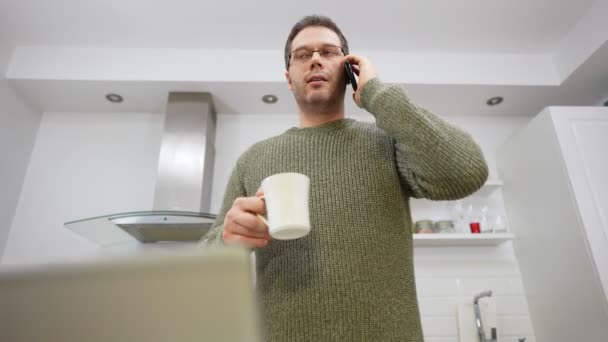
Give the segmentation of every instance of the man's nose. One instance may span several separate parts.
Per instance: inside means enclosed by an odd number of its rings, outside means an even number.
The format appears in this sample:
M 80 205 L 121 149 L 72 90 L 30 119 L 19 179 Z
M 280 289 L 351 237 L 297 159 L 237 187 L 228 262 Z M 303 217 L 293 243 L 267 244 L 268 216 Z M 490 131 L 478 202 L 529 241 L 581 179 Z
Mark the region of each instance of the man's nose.
M 311 58 L 311 67 L 318 66 L 322 66 L 322 59 L 319 51 L 313 51 Z

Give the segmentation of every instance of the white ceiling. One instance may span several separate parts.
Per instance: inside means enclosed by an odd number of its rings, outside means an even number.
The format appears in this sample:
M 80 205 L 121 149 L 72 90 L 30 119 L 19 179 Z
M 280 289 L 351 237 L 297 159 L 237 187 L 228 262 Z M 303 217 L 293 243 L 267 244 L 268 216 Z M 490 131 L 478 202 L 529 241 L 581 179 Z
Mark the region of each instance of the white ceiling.
M 289 29 L 302 16 L 314 13 L 324 14 L 333 18 L 348 36 L 354 49 L 377 50 L 522 53 L 551 53 L 563 37 L 590 7 L 592 0 L 420 0 L 331 1 L 325 0 L 291 1 L 261 0 L 254 1 L 238 0 L 210 1 L 192 0 L 106 0 L 102 1 L 70 0 L 1 0 L 0 5 L 0 31 L 17 45 L 59 45 L 125 47 L 156 47 L 223 49 L 227 48 L 252 49 L 274 49 L 283 45 Z
M 399 0 L 379 0 L 362 2 L 317 0 L 304 1 L 236 0 L 213 1 L 189 0 L 53 0 L 0 0 L 0 34 L 17 49 L 6 76 L 25 97 L 44 111 L 162 111 L 168 91 L 211 91 L 221 113 L 295 112 L 295 105 L 282 79 L 281 51 L 290 27 L 304 15 L 315 13 L 331 16 L 348 36 L 352 52 L 363 51 L 378 55 L 398 52 L 390 62 L 376 58 L 381 76 L 407 87 L 415 101 L 441 113 L 485 115 L 533 115 L 547 105 L 594 105 L 608 94 L 608 67 L 604 61 L 608 51 L 608 25 L 599 23 L 598 17 L 608 18 L 608 0 Z M 233 69 L 233 76 L 187 79 L 169 68 L 162 76 L 147 79 L 112 76 L 112 69 L 122 55 L 117 48 L 149 48 L 150 55 L 167 48 L 188 49 L 218 53 L 227 50 L 251 51 L 251 58 L 243 58 Z M 503 74 L 519 70 L 534 77 L 534 63 L 526 65 L 526 60 L 538 62 L 541 57 L 554 64 L 549 67 L 555 75 L 544 80 L 538 75 L 533 83 L 500 74 L 501 61 L 514 56 L 523 62 L 519 65 L 506 65 Z M 65 74 L 51 72 L 60 64 L 36 62 L 40 56 L 25 46 L 45 47 L 45 58 L 73 59 L 73 71 L 64 65 Z M 102 47 L 107 59 L 94 65 L 79 63 L 84 48 Z M 255 69 L 264 63 L 254 51 L 276 52 L 275 69 L 262 67 L 257 74 L 271 70 L 273 77 L 255 76 Z M 102 100 L 105 92 L 121 92 L 128 102 L 111 106 Z M 471 71 L 471 79 L 449 77 L 461 71 L 455 57 L 471 59 L 464 73 Z M 406 54 L 424 62 L 427 55 L 434 64 L 411 66 L 400 64 L 400 58 Z M 498 107 L 486 107 L 484 101 L 495 94 L 505 96 L 505 103 Z M 261 104 L 260 96 L 274 92 L 281 99 L 276 106 Z M 53 52 L 60 47 L 74 47 L 74 54 L 65 58 L 65 52 Z M 476 60 L 492 60 L 485 65 L 475 69 Z M 586 42 L 586 32 L 593 32 L 593 41 Z M 218 70 L 230 70 L 219 59 Z M 445 55 L 445 69 L 438 73 L 442 59 Z M 159 68 L 150 62 L 142 60 L 141 64 L 150 63 L 150 70 Z M 560 67 L 561 60 L 567 61 L 571 67 Z M 482 75 L 480 83 L 472 81 L 476 75 Z M 358 111 L 351 103 L 349 111 Z M 560 69 L 569 71 L 561 76 Z

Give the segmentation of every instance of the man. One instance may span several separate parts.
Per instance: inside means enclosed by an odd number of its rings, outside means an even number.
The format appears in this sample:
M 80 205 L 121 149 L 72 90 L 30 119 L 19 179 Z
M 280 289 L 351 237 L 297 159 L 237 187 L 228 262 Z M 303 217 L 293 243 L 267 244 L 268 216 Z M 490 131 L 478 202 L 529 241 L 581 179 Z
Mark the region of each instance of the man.
M 348 54 L 348 44 L 338 27 L 327 17 L 309 16 L 294 25 L 285 46 L 286 80 L 298 104 L 299 128 L 293 128 L 278 136 L 256 143 L 240 157 L 231 176 L 217 223 L 203 241 L 210 243 L 238 244 L 255 248 L 257 280 L 267 338 L 273 341 L 423 341 L 415 287 L 409 197 L 448 200 L 465 197 L 480 188 L 487 178 L 487 167 L 479 147 L 468 134 L 414 104 L 401 87 L 385 85 L 379 79 L 371 63 L 364 57 Z M 259 188 L 261 181 L 268 176 L 282 172 L 298 172 L 310 176 L 310 209 L 311 231 L 307 237 L 287 241 L 270 239 L 267 227 L 255 216 L 266 212 Z M 375 125 L 344 118 L 344 97 L 347 84 L 343 65 L 348 59 L 359 76 L 359 86 L 352 99 L 376 118 Z

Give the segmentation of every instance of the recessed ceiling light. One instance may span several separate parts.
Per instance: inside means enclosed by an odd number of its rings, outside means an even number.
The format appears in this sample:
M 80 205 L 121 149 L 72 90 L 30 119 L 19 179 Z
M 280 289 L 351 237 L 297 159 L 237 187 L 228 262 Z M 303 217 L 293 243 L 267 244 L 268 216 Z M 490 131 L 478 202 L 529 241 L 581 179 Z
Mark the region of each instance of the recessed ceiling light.
M 262 101 L 267 104 L 273 104 L 277 102 L 278 101 L 278 97 L 275 95 L 269 94 L 262 96 Z
M 495 106 L 503 102 L 503 97 L 499 96 L 495 96 L 487 100 L 486 104 L 490 106 Z
M 110 93 L 105 96 L 108 101 L 115 103 L 119 103 L 123 102 L 123 98 L 121 95 L 113 93 Z

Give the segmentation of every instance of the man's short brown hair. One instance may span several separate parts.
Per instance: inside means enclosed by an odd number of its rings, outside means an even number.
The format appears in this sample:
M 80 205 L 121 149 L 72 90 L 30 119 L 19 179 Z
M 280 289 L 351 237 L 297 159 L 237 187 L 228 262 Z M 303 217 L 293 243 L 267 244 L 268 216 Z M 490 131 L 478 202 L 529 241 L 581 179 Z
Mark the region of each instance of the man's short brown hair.
M 291 30 L 286 42 L 285 47 L 284 53 L 285 63 L 286 69 L 289 69 L 290 56 L 291 52 L 292 42 L 296 35 L 305 28 L 312 26 L 320 26 L 325 27 L 335 32 L 338 36 L 340 40 L 342 49 L 346 55 L 349 53 L 348 43 L 341 31 L 335 23 L 329 18 L 324 16 L 315 15 L 311 15 L 305 17 L 296 23 Z

